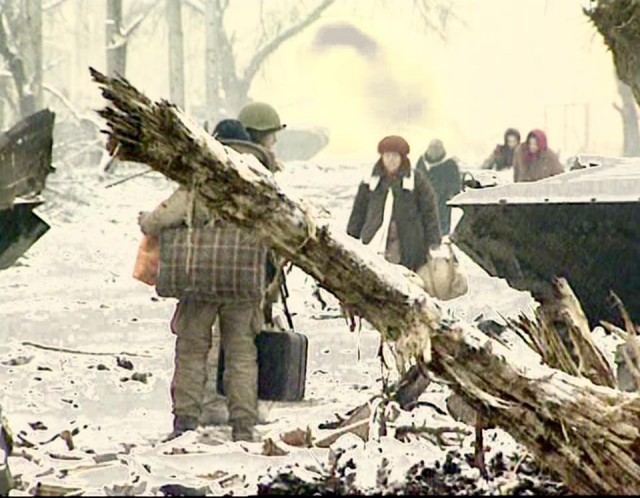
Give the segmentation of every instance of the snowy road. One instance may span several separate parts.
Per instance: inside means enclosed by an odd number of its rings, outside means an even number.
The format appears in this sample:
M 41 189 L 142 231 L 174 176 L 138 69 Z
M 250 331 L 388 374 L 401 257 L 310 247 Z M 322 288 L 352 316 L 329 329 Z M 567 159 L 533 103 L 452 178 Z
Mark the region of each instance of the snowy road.
M 85 201 L 81 204 L 57 199 L 50 193 L 47 213 L 53 228 L 13 267 L 0 273 L 0 399 L 11 428 L 24 442 L 9 463 L 27 491 L 39 482 L 76 487 L 92 493 L 105 494 L 114 484 L 132 486 L 132 492 L 156 493 L 159 486 L 172 482 L 239 494 L 255 493 L 257 479 L 270 466 L 316 464 L 327 461 L 327 450 L 290 448 L 290 456 L 263 456 L 261 444 L 230 443 L 228 427 L 187 434 L 169 444 L 157 444 L 171 427 L 169 384 L 173 366 L 173 338 L 167 328 L 175 302 L 156 298 L 153 290 L 130 277 L 140 235 L 136 223 L 137 211 L 150 209 L 171 192 L 172 184 L 152 174 L 109 189 L 96 175 L 60 172 L 50 177 L 51 187 Z M 323 311 L 311 295 L 313 282 L 297 269 L 288 279 L 297 329 L 310 337 L 306 401 L 299 403 L 269 405 L 269 423 L 259 427 L 262 435 L 276 439 L 283 431 L 316 426 L 362 403 L 379 391 L 380 364 L 376 357 L 379 335 L 366 324 L 360 334 L 350 333 L 335 308 Z M 330 168 L 292 163 L 280 179 L 306 198 L 331 209 L 337 228 L 343 229 L 363 168 Z M 529 295 L 509 289 L 505 282 L 489 277 L 462 254 L 461 258 L 470 280 L 470 294 L 451 303 L 452 310 L 471 320 L 481 313 L 511 315 L 532 305 Z M 423 441 L 403 445 L 388 439 L 385 447 L 405 463 L 397 463 L 397 473 L 425 454 L 441 455 Z M 430 401 L 442 407 L 447 388 L 435 385 L 427 395 Z M 425 418 L 438 422 L 434 412 L 416 410 L 408 419 Z M 66 429 L 72 433 L 73 451 L 62 438 L 46 442 Z M 79 354 L 41 349 L 25 342 L 94 354 Z M 510 438 L 499 430 L 500 437 L 494 448 L 504 445 L 515 448 Z M 117 358 L 130 360 L 133 370 L 118 365 Z

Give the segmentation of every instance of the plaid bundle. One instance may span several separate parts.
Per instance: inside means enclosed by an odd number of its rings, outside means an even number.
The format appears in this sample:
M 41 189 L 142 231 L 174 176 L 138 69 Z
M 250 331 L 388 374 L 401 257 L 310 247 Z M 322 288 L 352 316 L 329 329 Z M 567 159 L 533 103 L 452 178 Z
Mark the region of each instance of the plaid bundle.
M 160 265 L 156 288 L 158 296 L 181 298 L 186 295 L 195 295 L 216 300 L 239 300 L 260 299 L 265 288 L 265 271 L 267 247 L 258 241 L 257 237 L 250 231 L 227 224 L 218 224 L 214 226 L 196 227 L 189 229 L 187 226 L 162 230 L 160 237 Z

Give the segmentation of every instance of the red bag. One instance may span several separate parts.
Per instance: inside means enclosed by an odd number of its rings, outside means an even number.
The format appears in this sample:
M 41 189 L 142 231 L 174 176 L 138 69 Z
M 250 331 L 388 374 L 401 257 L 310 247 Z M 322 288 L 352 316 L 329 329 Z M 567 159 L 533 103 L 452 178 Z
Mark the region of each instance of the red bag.
M 150 286 L 155 286 L 158 274 L 160 259 L 160 243 L 158 237 L 144 235 L 139 247 L 133 271 L 133 277 L 138 280 Z

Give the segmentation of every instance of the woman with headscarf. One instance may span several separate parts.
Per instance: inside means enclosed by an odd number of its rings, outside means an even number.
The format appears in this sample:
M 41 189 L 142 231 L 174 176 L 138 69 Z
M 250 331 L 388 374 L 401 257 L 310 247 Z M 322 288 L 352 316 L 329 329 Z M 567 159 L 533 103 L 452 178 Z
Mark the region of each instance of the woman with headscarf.
M 379 158 L 375 164 L 370 176 L 360 183 L 346 232 L 351 236 L 360 239 L 390 262 L 402 265 L 415 271 L 426 262 L 430 250 L 439 246 L 441 238 L 436 197 L 435 193 L 424 174 L 413 171 L 408 156 L 410 149 L 409 145 L 404 138 L 397 136 L 387 136 L 378 145 Z
M 481 167 L 483 169 L 494 169 L 498 171 L 510 168 L 513 166 L 515 148 L 516 149 L 520 143 L 521 139 L 519 131 L 514 128 L 508 128 L 504 134 L 504 142 L 502 145 L 498 144 L 492 153 L 484 162 Z
M 548 148 L 546 134 L 541 130 L 535 129 L 528 134 L 525 142 L 518 146 L 514 154 L 514 182 L 530 182 L 539 180 L 553 176 L 562 173 L 564 170 L 558 158 L 557 154 Z

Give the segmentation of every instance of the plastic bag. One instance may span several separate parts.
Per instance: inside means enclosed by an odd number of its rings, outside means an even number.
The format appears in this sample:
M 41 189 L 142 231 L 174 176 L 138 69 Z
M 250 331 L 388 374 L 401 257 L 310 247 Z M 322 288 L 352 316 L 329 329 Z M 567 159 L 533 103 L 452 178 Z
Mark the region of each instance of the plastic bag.
M 133 271 L 133 277 L 138 280 L 150 286 L 155 286 L 157 278 L 160 261 L 160 243 L 158 237 L 144 235 L 139 247 Z
M 459 263 L 450 244 L 446 244 L 449 249 L 449 255 L 432 257 L 417 272 L 423 281 L 425 291 L 431 296 L 444 301 L 454 299 L 463 295 L 468 291 L 468 281 L 466 277 L 459 267 Z

